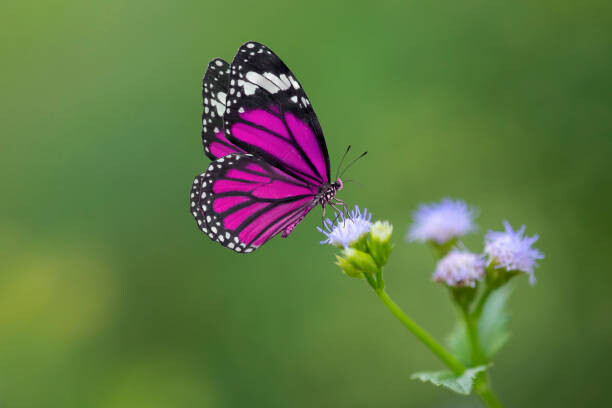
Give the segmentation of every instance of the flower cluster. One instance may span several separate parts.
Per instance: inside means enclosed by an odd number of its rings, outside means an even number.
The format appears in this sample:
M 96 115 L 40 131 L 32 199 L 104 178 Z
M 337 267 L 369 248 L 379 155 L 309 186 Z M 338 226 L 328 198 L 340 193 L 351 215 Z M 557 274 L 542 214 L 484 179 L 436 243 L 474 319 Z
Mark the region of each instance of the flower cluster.
M 408 233 L 407 239 L 411 241 L 430 242 L 443 251 L 432 278 L 437 282 L 442 282 L 451 287 L 473 287 L 487 275 L 492 284 L 497 286 L 504 283 L 513 276 L 522 272 L 529 276 L 531 285 L 535 282 L 534 269 L 537 260 L 543 258 L 543 254 L 532 246 L 538 239 L 537 235 L 532 237 L 524 236 L 525 226 L 515 231 L 506 220 L 504 223 L 505 231 L 489 231 L 485 237 L 484 255 L 479 255 L 454 247 L 460 237 L 476 229 L 473 220 L 475 211 L 459 200 L 444 199 L 440 202 L 420 206 L 415 213 L 414 222 Z M 505 276 L 498 273 L 506 271 Z M 487 261 L 483 260 L 486 255 Z
M 335 222 L 328 219 L 324 220 L 324 228 L 316 227 L 319 231 L 325 235 L 326 239 L 320 242 L 324 244 L 329 244 L 341 248 L 341 254 L 336 256 L 338 265 L 346 275 L 361 278 L 381 273 L 381 268 L 386 264 L 392 249 L 390 242 L 393 229 L 392 225 L 386 221 L 371 222 L 371 216 L 365 208 L 362 212 L 357 206 L 346 216 L 342 214 L 337 215 Z
M 535 282 L 534 269 L 537 260 L 544 258 L 543 254 L 532 246 L 538 239 L 537 235 L 530 237 L 524 235 L 525 226 L 515 232 L 508 222 L 504 222 L 505 231 L 488 231 L 485 237 L 484 255 L 469 252 L 459 241 L 462 236 L 477 229 L 474 220 L 476 211 L 461 200 L 444 199 L 440 203 L 422 204 L 414 214 L 414 222 L 407 234 L 407 240 L 431 243 L 436 249 L 439 259 L 432 277 L 435 282 L 443 283 L 452 288 L 476 288 L 478 282 L 486 278 L 492 289 L 498 287 L 520 272 L 528 275 L 531 283 Z M 356 206 L 352 211 L 336 215 L 335 221 L 326 218 L 322 228 L 317 228 L 325 237 L 321 244 L 328 244 L 341 248 L 341 255 L 337 257 L 337 263 L 348 276 L 363 277 L 379 273 L 388 260 L 392 247 L 390 243 L 393 227 L 388 221 L 377 221 L 372 224 L 372 214 Z

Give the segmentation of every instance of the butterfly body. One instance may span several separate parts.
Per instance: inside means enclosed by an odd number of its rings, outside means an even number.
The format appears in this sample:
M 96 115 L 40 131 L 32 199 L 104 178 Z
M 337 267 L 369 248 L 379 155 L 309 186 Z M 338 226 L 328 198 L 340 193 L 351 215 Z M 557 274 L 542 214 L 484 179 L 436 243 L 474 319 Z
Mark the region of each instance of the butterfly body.
M 252 41 L 240 47 L 232 63 L 217 59 L 210 62 L 203 80 L 202 140 L 205 154 L 213 160 L 206 171 L 195 178 L 191 191 L 190 210 L 201 231 L 220 244 L 237 252 L 246 253 L 253 251 L 278 234 L 286 238 L 314 207 L 344 205 L 335 195 L 342 187 L 341 179 L 331 182 L 327 148 L 320 125 L 309 100 L 295 76 L 275 54 L 264 45 Z
M 335 197 L 338 191 L 342 189 L 343 183 L 339 177 L 336 182 L 332 183 L 326 183 L 321 186 L 315 198 L 318 204 L 322 205 L 323 207 L 332 201 Z

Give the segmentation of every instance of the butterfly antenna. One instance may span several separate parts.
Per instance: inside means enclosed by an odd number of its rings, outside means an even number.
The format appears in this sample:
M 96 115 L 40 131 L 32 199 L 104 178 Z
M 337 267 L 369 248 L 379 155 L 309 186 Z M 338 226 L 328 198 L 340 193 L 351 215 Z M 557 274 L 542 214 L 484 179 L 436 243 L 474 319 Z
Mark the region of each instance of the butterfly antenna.
M 366 151 L 350 162 L 344 169 L 340 175 L 340 177 L 356 162 L 363 157 L 369 152 Z
M 338 178 L 339 172 L 343 162 L 351 148 L 351 144 L 350 146 L 349 144 L 338 166 L 336 173 L 336 179 Z

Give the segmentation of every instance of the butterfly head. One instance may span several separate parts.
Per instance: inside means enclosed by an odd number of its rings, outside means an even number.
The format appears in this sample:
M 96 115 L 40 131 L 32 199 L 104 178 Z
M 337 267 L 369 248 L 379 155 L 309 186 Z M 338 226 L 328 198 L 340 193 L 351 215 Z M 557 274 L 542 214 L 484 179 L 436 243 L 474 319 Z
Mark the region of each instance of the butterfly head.
M 337 192 L 343 188 L 343 184 L 342 180 L 338 177 L 336 181 L 333 184 Z

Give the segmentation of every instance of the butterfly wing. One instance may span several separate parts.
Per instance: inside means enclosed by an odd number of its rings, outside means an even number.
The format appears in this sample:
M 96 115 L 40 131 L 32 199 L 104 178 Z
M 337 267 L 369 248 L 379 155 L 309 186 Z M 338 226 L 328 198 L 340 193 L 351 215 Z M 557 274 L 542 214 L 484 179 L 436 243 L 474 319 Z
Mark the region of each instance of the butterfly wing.
M 229 77 L 230 67 L 228 63 L 218 58 L 213 60 L 209 63 L 205 74 L 203 78 L 202 95 L 203 99 L 202 124 L 202 141 L 205 154 L 213 160 L 224 156 L 231 153 L 238 153 L 244 151 L 228 141 L 225 135 L 224 130 L 223 116 L 226 108 L 225 104 L 229 86 Z
M 243 150 L 260 158 L 294 177 L 316 186 L 329 182 L 329 159 L 326 144 L 319 122 L 303 89 L 295 77 L 279 57 L 265 46 L 255 42 L 249 42 L 240 47 L 230 67 L 229 83 L 224 120 L 225 132 L 228 140 Z
M 317 191 L 315 187 L 269 164 L 262 159 L 249 154 L 230 154 L 211 163 L 206 172 L 195 178 L 191 194 L 191 211 L 200 229 L 212 239 L 237 252 L 249 253 L 256 249 L 281 231 L 286 231 L 286 236 L 291 230 L 314 206 L 314 197 Z

